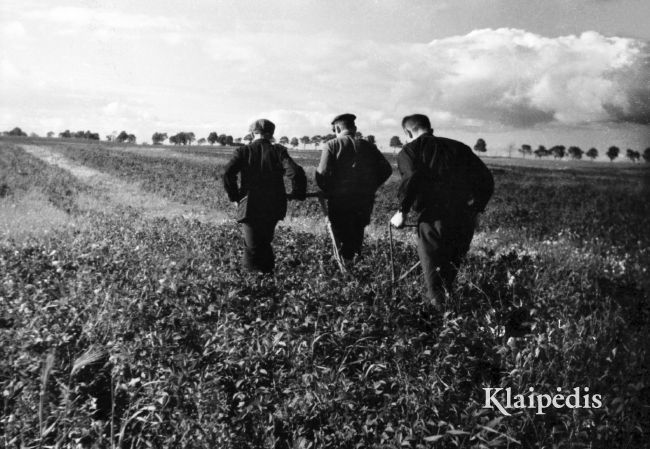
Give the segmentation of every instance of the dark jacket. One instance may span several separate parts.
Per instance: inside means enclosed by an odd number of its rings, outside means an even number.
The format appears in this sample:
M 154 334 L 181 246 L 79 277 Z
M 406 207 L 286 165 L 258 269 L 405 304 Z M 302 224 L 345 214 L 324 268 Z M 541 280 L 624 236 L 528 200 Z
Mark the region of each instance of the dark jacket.
M 316 181 L 319 188 L 325 192 L 329 198 L 353 196 L 368 196 L 373 197 L 376 191 L 390 176 L 393 168 L 376 146 L 362 139 L 355 138 L 347 132 L 343 132 L 341 136 L 325 143 L 321 155 L 320 163 L 316 172 Z
M 257 139 L 248 145 L 237 148 L 232 158 L 226 166 L 223 176 L 224 187 L 231 202 L 238 202 L 237 221 L 242 222 L 253 220 L 281 220 L 286 216 L 287 199 L 283 176 L 291 179 L 292 187 L 291 195 L 299 199 L 304 199 L 306 188 L 306 178 L 304 170 L 289 156 L 286 148 L 277 144 L 272 144 L 268 139 Z M 239 187 L 236 179 L 239 172 L 241 180 Z
M 398 169 L 402 177 L 398 194 L 401 212 L 408 213 L 412 208 L 418 215 L 418 221 L 425 221 L 457 217 L 464 214 L 469 210 L 476 212 L 483 211 L 494 191 L 494 180 L 489 170 L 467 145 L 451 139 L 426 134 L 405 145 L 398 155 Z

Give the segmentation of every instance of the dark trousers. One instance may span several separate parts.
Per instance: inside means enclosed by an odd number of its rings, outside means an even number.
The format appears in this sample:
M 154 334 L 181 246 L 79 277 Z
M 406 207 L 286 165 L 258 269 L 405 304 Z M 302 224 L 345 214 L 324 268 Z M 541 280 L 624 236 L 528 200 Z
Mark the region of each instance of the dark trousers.
M 274 236 L 274 231 L 278 220 L 250 220 L 242 223 L 242 228 L 245 245 L 243 260 L 244 267 L 250 271 L 255 271 L 265 273 L 269 273 L 273 271 L 274 267 L 274 256 L 271 244 Z
M 417 248 L 422 267 L 429 298 L 439 303 L 443 302 L 447 292 L 451 293 L 453 284 L 463 258 L 468 251 L 474 232 L 475 219 L 473 215 L 469 214 L 453 220 L 439 220 L 423 221 L 418 224 L 418 231 Z
M 369 220 L 373 205 L 374 197 L 364 197 L 352 197 L 343 199 L 331 200 L 328 204 L 329 214 L 329 218 L 335 238 L 338 243 L 341 257 L 348 260 L 353 259 L 355 255 L 360 255 L 364 237 L 364 229 L 369 224 Z

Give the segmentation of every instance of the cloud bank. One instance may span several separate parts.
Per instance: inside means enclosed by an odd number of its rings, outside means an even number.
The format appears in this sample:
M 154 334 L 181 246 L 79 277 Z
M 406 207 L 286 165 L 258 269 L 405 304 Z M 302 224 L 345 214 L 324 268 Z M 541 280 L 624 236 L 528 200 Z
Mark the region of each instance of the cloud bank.
M 264 98 L 267 104 L 277 104 L 277 109 L 265 108 L 272 117 L 287 118 L 287 110 L 297 111 L 292 116 L 297 123 L 312 123 L 316 113 L 334 114 L 346 109 L 368 118 L 371 125 L 381 125 L 413 111 L 427 112 L 438 126 L 475 128 L 486 127 L 526 128 L 548 124 L 569 126 L 609 122 L 650 123 L 650 56 L 648 44 L 631 38 L 607 37 L 593 31 L 552 38 L 517 29 L 478 29 L 466 35 L 435 40 L 427 44 L 410 43 L 380 44 L 370 41 L 355 43 L 326 36 L 295 39 L 273 35 L 240 37 L 235 40 L 221 37 L 208 41 L 204 49 L 214 60 L 221 62 L 225 89 L 239 98 L 253 97 Z M 234 70 L 238 74 L 233 78 L 226 75 Z
M 356 113 L 361 131 L 374 134 L 398 134 L 401 117 L 414 112 L 428 113 L 436 128 L 500 132 L 554 126 L 650 124 L 650 45 L 638 39 L 606 36 L 590 30 L 579 35 L 549 37 L 513 28 L 482 29 L 425 43 L 360 41 L 324 33 L 299 34 L 289 31 L 266 31 L 224 32 L 192 26 L 185 19 L 79 7 L 57 7 L 28 13 L 0 27 L 6 42 L 27 42 L 41 38 L 44 49 L 50 43 L 56 51 L 42 52 L 39 58 L 28 57 L 18 44 L 0 57 L 1 92 L 7 101 L 0 113 L 28 129 L 30 120 L 63 117 L 67 127 L 96 127 L 137 126 L 147 139 L 153 131 L 178 131 L 202 123 L 200 133 L 214 128 L 231 134 L 244 133 L 249 122 L 263 115 L 277 122 L 279 133 L 293 135 L 328 133 L 330 117 L 345 111 Z M 88 28 L 107 34 L 101 39 L 79 39 L 49 32 L 53 30 L 88 32 Z M 40 108 L 35 115 L 32 105 L 38 101 Z

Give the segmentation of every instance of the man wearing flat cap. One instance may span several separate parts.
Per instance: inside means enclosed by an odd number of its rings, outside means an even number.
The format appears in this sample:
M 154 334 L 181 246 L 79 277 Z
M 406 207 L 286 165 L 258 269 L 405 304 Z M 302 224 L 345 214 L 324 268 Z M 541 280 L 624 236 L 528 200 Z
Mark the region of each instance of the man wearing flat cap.
M 249 144 L 237 148 L 232 158 L 225 167 L 223 177 L 224 187 L 230 200 L 237 204 L 237 221 L 241 223 L 245 246 L 243 263 L 247 270 L 270 274 L 274 268 L 274 257 L 271 244 L 277 222 L 285 217 L 287 206 L 287 195 L 285 191 L 284 175 L 290 180 L 292 185 L 291 196 L 304 201 L 306 189 L 306 178 L 304 170 L 289 156 L 286 147 L 271 142 L 276 127 L 270 120 L 260 119 L 251 124 L 249 130 L 254 140 Z M 238 173 L 240 177 L 240 186 L 237 181 Z
M 320 162 L 315 175 L 317 184 L 328 199 L 328 215 L 335 238 L 340 248 L 339 253 L 348 264 L 355 256 L 361 253 L 365 227 L 369 224 L 377 189 L 390 177 L 392 170 L 390 164 L 374 144 L 356 137 L 355 115 L 347 113 L 336 116 L 331 124 L 336 137 L 325 144 L 322 151 Z

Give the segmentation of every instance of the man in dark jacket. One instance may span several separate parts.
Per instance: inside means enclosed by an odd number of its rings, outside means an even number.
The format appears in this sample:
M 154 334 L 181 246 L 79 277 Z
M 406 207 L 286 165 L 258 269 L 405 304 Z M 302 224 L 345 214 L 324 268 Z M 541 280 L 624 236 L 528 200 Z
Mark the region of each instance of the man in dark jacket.
M 242 225 L 245 244 L 244 265 L 248 270 L 269 273 L 274 269 L 274 257 L 271 244 L 277 222 L 285 217 L 287 206 L 287 197 L 284 184 L 284 176 L 290 179 L 292 184 L 291 196 L 297 199 L 304 199 L 306 190 L 306 177 L 303 169 L 289 156 L 286 148 L 281 145 L 270 143 L 276 126 L 270 121 L 263 118 L 252 123 L 249 130 L 255 138 L 249 145 L 238 147 L 225 168 L 223 179 L 225 189 L 231 202 L 235 202 L 237 206 L 237 219 Z M 240 176 L 240 186 L 237 182 L 238 172 Z
M 390 164 L 374 144 L 356 137 L 355 115 L 351 114 L 341 114 L 332 120 L 332 129 L 337 138 L 327 141 L 323 148 L 319 165 L 316 172 L 316 182 L 328 199 L 328 215 L 335 238 L 339 244 L 341 257 L 348 262 L 356 255 L 360 254 L 364 235 L 364 228 L 369 224 L 377 189 L 390 177 L 392 170 Z
M 418 114 L 403 118 L 402 127 L 410 140 L 398 154 L 398 169 L 402 178 L 398 193 L 400 208 L 390 221 L 397 228 L 403 227 L 407 213 L 412 209 L 416 213 L 418 240 L 418 253 L 422 266 L 429 297 L 434 306 L 439 307 L 450 292 L 462 259 L 468 251 L 473 237 L 477 214 L 483 211 L 494 190 L 493 178 L 488 168 L 465 144 L 451 139 L 434 136 L 428 117 Z

